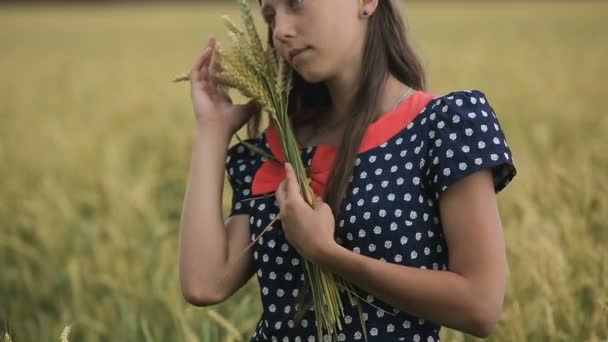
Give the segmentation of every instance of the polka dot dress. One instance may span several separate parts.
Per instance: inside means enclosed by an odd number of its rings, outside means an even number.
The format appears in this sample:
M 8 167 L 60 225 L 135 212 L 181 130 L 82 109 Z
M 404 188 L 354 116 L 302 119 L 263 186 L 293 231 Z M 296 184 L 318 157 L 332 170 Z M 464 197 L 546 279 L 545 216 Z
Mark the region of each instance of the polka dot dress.
M 508 144 L 497 117 L 484 94 L 479 91 L 458 91 L 430 99 L 398 133 L 373 132 L 382 137 L 377 145 L 357 155 L 354 170 L 336 227 L 337 242 L 351 251 L 386 262 L 420 268 L 444 271 L 448 269 L 448 252 L 442 229 L 438 201 L 442 193 L 458 180 L 483 169 L 491 169 L 496 194 L 506 187 L 517 173 Z M 250 341 L 317 341 L 314 308 L 309 309 L 301 323 L 294 320 L 296 298 L 304 283 L 303 259 L 287 241 L 278 222 L 253 246 L 253 259 L 258 268 L 257 275 L 264 310 Z M 230 215 L 245 215 L 249 217 L 251 240 L 255 240 L 278 212 L 274 195 L 252 198 L 252 184 L 257 172 L 268 159 L 251 151 L 240 143 L 229 148 L 226 167 L 233 194 Z M 366 301 L 361 301 L 369 341 L 439 341 L 440 326 L 436 323 L 400 310 L 357 288 L 357 293 Z M 338 333 L 338 341 L 356 341 L 364 339 L 356 305 L 344 294 L 345 316 L 343 330 Z M 304 164 L 310 166 L 312 159 L 323 145 L 300 149 Z M 265 133 L 257 137 L 246 141 L 269 152 L 270 147 Z M 399 115 L 400 105 L 391 116 Z M 388 120 L 388 113 L 377 121 Z M 331 341 L 330 336 L 324 336 L 324 341 Z

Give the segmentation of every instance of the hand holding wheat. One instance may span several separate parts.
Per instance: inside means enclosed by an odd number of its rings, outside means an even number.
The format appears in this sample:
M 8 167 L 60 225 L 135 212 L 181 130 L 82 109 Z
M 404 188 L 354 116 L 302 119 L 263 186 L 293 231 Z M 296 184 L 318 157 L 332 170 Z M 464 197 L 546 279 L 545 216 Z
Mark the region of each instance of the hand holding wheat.
M 197 123 L 199 127 L 212 127 L 217 130 L 220 127 L 226 131 L 231 136 L 243 126 L 255 112 L 260 110 L 259 104 L 253 100 L 244 105 L 235 105 L 224 87 L 218 84 L 216 77 L 217 73 L 222 72 L 222 67 L 220 62 L 216 57 L 216 53 L 218 46 L 214 37 L 210 37 L 206 46 L 194 63 L 187 79 L 189 79 L 191 84 L 191 97 Z M 185 80 L 183 75 L 182 78 L 176 80 Z

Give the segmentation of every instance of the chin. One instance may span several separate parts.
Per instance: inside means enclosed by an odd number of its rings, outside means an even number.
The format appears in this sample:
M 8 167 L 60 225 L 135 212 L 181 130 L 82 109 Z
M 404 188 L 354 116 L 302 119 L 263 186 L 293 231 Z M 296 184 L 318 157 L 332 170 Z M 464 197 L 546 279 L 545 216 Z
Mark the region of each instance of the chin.
M 317 83 L 325 81 L 327 78 L 325 73 L 321 72 L 318 70 L 316 70 L 309 65 L 302 65 L 304 66 L 300 66 L 294 67 L 295 72 L 297 72 L 306 82 L 311 83 Z

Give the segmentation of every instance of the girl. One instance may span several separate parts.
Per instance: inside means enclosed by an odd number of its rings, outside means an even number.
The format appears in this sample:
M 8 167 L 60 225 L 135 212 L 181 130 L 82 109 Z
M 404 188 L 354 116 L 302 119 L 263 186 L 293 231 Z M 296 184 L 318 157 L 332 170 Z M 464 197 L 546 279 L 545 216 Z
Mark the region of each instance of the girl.
M 215 41 L 212 37 L 190 72 L 192 102 L 198 123 L 182 216 L 180 238 L 180 279 L 185 300 L 197 306 L 212 305 L 226 300 L 257 273 L 264 310 L 251 341 L 316 341 L 315 316 L 303 271 L 303 259 L 307 259 L 353 284 L 362 302 L 366 331 L 361 328 L 356 304 L 348 302 L 344 293 L 345 319 L 338 341 L 363 340 L 365 333 L 369 341 L 438 341 L 441 325 L 486 338 L 499 320 L 505 291 L 506 255 L 496 195 L 517 175 L 511 153 L 497 117 L 484 94 L 479 91 L 456 91 L 439 97 L 425 91 L 424 72 L 407 39 L 398 0 L 260 0 L 262 14 L 269 27 L 269 41 L 294 69 L 294 87 L 290 96 L 289 111 L 304 162 L 317 197 L 312 208 L 303 200 L 293 169 L 284 160 L 276 127 L 271 125 L 259 134 L 259 106 L 253 102 L 236 106 L 213 78 L 219 67 L 213 56 Z M 274 155 L 279 162 L 254 153 L 241 143 L 227 149 L 231 137 L 248 122 L 249 143 Z M 229 217 L 222 222 L 222 195 L 224 171 L 228 172 L 233 198 Z M 254 241 L 279 212 L 281 217 L 242 258 L 237 258 L 250 242 Z

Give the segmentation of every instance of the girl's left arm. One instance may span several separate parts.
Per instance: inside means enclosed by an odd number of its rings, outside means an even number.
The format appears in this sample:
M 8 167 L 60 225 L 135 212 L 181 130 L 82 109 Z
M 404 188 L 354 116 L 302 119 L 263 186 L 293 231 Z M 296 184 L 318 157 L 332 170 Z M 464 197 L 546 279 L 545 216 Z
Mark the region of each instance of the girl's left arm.
M 434 270 L 393 264 L 352 252 L 336 243 L 328 244 L 315 262 L 322 267 L 339 275 L 346 280 L 396 308 L 423 319 L 430 320 L 451 328 L 483 338 L 489 336 L 499 320 L 505 292 L 507 263 L 504 238 L 490 169 L 485 169 L 465 177 L 445 190 L 439 199 L 441 220 L 449 252 L 449 271 Z

